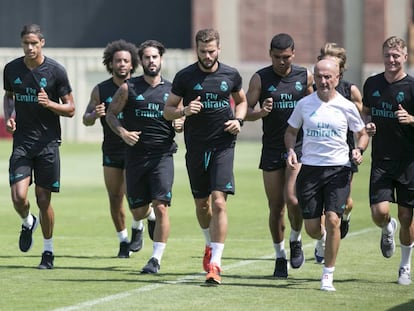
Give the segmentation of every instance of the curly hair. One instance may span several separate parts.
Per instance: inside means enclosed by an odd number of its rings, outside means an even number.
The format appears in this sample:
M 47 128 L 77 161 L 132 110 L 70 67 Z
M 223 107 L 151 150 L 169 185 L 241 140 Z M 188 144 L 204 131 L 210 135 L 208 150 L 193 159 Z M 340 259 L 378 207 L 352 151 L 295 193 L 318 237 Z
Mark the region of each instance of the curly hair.
M 126 41 L 122 39 L 115 41 L 108 44 L 105 49 L 103 55 L 103 63 L 105 66 L 107 71 L 111 74 L 114 72 L 110 64 L 112 62 L 114 54 L 119 51 L 126 51 L 130 53 L 131 57 L 132 68 L 131 73 L 134 73 L 137 68 L 139 64 L 138 55 L 138 50 L 136 46 L 132 43 Z

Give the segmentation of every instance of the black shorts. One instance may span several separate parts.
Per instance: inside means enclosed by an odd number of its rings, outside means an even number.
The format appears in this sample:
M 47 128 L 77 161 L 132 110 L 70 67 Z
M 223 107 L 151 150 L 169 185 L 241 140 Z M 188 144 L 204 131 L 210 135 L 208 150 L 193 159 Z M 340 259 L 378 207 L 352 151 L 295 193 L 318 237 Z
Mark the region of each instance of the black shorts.
M 59 192 L 60 188 L 60 162 L 59 143 L 53 142 L 39 149 L 34 148 L 31 146 L 15 146 L 10 157 L 9 164 L 9 182 L 10 186 L 30 176 L 30 184 L 32 183 L 32 179 L 34 174 L 34 181 L 36 185 L 54 192 Z
M 414 208 L 414 160 L 407 160 L 405 161 L 373 161 L 371 164 L 370 187 L 369 194 L 370 192 L 370 205 L 386 201 L 396 203 L 401 206 Z
M 347 199 L 350 193 L 350 188 L 351 172 L 350 167 L 342 166 L 334 166 L 330 167 L 322 166 L 314 166 L 302 165 L 301 169 L 298 175 L 296 183 L 296 191 L 299 203 L 302 210 L 303 218 L 308 219 L 318 218 L 328 211 L 336 212 L 340 217 L 344 211 Z
M 108 167 L 118 168 L 121 169 L 125 169 L 125 153 L 123 152 L 115 152 L 113 153 L 103 153 L 102 165 Z
M 260 161 L 259 168 L 260 169 L 264 171 L 272 171 L 284 168 L 286 167 L 286 161 L 287 155 L 286 150 L 285 148 L 275 149 L 271 149 L 271 150 L 264 148 L 262 148 L 261 157 Z M 295 152 L 297 156 L 298 161 L 300 161 L 301 155 L 301 148 L 295 148 Z
M 186 160 L 186 165 L 190 183 L 192 194 L 194 198 L 205 198 L 209 196 L 212 191 L 220 191 L 229 194 L 235 194 L 235 188 L 233 171 L 234 157 L 234 147 L 231 147 L 220 150 L 215 150 L 203 152 L 197 151 L 187 151 L 185 156 Z
M 128 202 L 131 209 L 142 207 L 152 202 L 152 200 L 166 201 L 169 206 L 172 196 L 172 188 L 174 177 L 174 169 L 173 154 L 168 154 L 155 157 L 137 156 L 131 161 L 128 159 L 126 163 L 126 174 L 127 196 Z

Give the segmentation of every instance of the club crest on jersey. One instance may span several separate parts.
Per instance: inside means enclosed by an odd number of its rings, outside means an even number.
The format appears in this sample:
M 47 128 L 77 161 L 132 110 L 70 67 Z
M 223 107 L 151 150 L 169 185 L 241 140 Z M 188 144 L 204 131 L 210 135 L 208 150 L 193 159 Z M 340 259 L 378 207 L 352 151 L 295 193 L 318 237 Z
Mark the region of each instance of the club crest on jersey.
M 170 93 L 164 93 L 163 100 L 165 103 L 167 101 L 169 94 Z
M 303 86 L 302 85 L 298 80 L 295 84 L 295 89 L 298 91 L 302 91 L 303 90 Z
M 47 82 L 46 78 L 41 78 L 39 82 L 39 86 L 42 88 L 45 88 L 47 86 Z
M 226 91 L 228 90 L 228 86 L 227 82 L 223 81 L 222 81 L 220 85 L 220 90 L 222 91 Z

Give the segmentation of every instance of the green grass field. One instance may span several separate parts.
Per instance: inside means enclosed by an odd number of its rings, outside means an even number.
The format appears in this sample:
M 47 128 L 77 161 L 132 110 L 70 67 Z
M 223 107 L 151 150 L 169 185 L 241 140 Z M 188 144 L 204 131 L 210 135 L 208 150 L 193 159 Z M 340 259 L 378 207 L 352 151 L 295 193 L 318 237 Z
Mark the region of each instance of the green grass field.
M 354 180 L 353 191 L 355 206 L 352 216 L 350 232 L 341 244 L 334 277 L 336 292 L 320 292 L 319 285 L 322 267 L 314 263 L 313 253 L 314 241 L 302 232 L 306 262 L 302 268 L 290 271 L 288 280 L 277 280 L 271 277 L 274 266 L 274 252 L 267 224 L 267 204 L 263 189 L 261 173 L 257 168 L 261 148 L 259 143 L 239 142 L 236 151 L 236 194 L 228 199 L 229 229 L 223 260 L 222 286 L 216 287 L 205 287 L 201 264 L 204 246 L 203 238 L 197 223 L 184 165 L 184 147 L 182 143 L 176 157 L 176 175 L 171 210 L 171 234 L 158 275 L 141 275 L 139 271 L 151 255 L 152 245 L 146 233 L 144 249 L 127 259 L 114 258 L 118 250 L 118 242 L 110 216 L 102 175 L 100 144 L 63 144 L 61 149 L 62 165 L 61 193 L 54 195 L 52 200 L 55 210 L 56 223 L 54 239 L 55 253 L 55 270 L 37 270 L 42 250 L 42 240 L 40 227 L 34 234 L 35 244 L 29 253 L 21 253 L 17 245 L 21 222 L 11 204 L 7 179 L 8 158 L 11 148 L 11 141 L 0 141 L 0 208 L 1 212 L 0 223 L 0 310 L 257 310 L 414 310 L 413 286 L 401 286 L 396 283 L 400 256 L 400 248 L 391 259 L 383 259 L 379 247 L 380 230 L 371 222 L 368 204 L 369 153 Z M 31 186 L 30 195 L 33 213 L 38 214 Z M 393 205 L 393 216 L 397 208 Z

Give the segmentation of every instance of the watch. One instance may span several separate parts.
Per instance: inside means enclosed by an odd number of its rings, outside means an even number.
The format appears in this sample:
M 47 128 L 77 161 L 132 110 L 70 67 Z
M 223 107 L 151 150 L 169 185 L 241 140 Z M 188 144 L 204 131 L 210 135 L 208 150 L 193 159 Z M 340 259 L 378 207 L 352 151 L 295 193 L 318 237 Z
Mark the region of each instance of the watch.
M 240 118 L 236 118 L 236 119 L 239 123 L 241 128 L 243 126 L 244 122 L 244 120 Z

